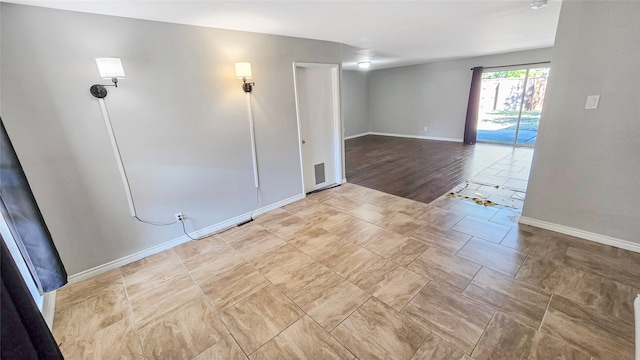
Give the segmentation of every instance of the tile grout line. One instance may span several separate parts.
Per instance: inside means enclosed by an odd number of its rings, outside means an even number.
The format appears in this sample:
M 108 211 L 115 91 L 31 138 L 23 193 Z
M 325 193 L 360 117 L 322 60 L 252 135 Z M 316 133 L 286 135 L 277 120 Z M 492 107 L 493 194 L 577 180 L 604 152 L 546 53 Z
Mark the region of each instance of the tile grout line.
M 191 360 L 193 360 L 200 356 L 202 354 L 218 344 L 228 337 L 230 337 L 235 341 L 238 346 L 248 359 L 248 357 L 244 351 L 239 345 L 236 340 L 231 333 L 230 333 L 226 335 L 221 339 L 215 342 L 214 344 L 207 348 L 202 351 L 201 351 L 191 358 Z
M 229 333 L 229 336 L 231 336 L 245 355 L 248 358 L 257 351 L 265 345 L 274 339 L 284 331 L 296 322 L 300 320 L 305 315 L 309 315 L 301 308 L 283 292 L 272 282 L 267 278 L 256 268 L 252 262 L 247 261 L 247 263 L 251 265 L 257 273 L 265 279 L 269 284 L 249 294 L 245 297 L 217 312 L 216 315 L 218 317 Z M 270 286 L 273 286 L 279 293 L 285 297 L 295 305 L 304 315 L 295 320 L 284 329 L 275 335 L 259 347 L 249 354 L 244 349 L 237 340 L 227 325 L 218 315 L 219 314 L 231 308 L 255 294 L 260 291 Z M 209 303 L 208 298 L 205 294 L 205 297 Z
M 246 352 L 242 347 L 238 341 L 232 333 L 230 331 L 229 335 L 234 341 L 236 344 L 240 349 L 247 359 L 249 359 L 249 355 Z M 221 321 L 225 327 L 226 327 L 226 323 L 225 325 L 224 322 Z
M 352 311 L 341 321 L 335 326 L 329 332 L 333 331 L 345 321 L 353 314 L 361 308 L 364 304 L 368 302 L 373 298 L 374 298 L 387 306 L 389 306 L 386 304 L 372 295 L 369 294 L 369 297 L 361 304 Z
M 472 356 L 473 353 L 476 349 L 479 343 L 480 343 L 484 336 L 490 324 L 491 324 L 498 312 L 498 310 L 494 310 L 494 311 L 490 320 L 485 327 L 481 335 L 478 339 L 472 350 L 469 354 L 469 356 Z
M 248 260 L 239 254 L 245 261 L 253 267 L 255 271 L 259 274 L 282 295 L 304 314 L 298 318 L 259 347 L 249 354 L 240 346 L 239 346 L 247 358 L 249 357 L 270 342 L 305 316 L 307 316 L 314 321 L 316 320 L 303 309 L 288 295 L 282 291 L 279 287 L 266 277 L 256 268 L 254 263 Z M 317 262 L 323 266 L 318 260 L 308 254 L 305 253 L 293 245 L 290 245 L 288 241 L 273 233 L 259 224 L 258 225 L 262 228 L 282 240 L 287 244 L 294 247 L 295 249 L 308 256 L 315 262 Z M 225 310 L 232 307 L 251 296 L 266 287 L 264 287 L 250 294 L 231 305 L 227 306 Z M 226 324 L 222 321 L 221 321 L 235 341 L 239 344 Z M 222 240 L 236 252 L 238 251 L 223 239 Z M 325 331 L 326 331 L 319 323 L 318 325 Z M 335 274 L 332 270 L 327 268 L 327 269 Z M 327 334 L 331 335 L 327 330 Z M 292 215 L 297 217 L 294 213 Z M 304 219 L 300 218 L 307 223 Z M 338 273 L 337 276 L 341 277 Z
M 425 328 L 428 332 L 424 339 L 416 349 L 411 355 L 412 356 L 408 358 L 411 359 L 413 359 L 415 355 L 422 347 L 431 336 L 431 335 L 435 334 L 430 330 Z M 419 323 L 418 326 L 420 326 L 422 327 Z
M 518 268 L 518 269 L 514 274 L 512 277 L 514 280 L 517 280 L 517 276 L 522 268 L 525 262 L 529 259 L 531 255 L 529 253 L 521 252 L 526 255 L 524 259 Z
M 272 341 L 281 334 L 296 323 L 297 322 L 301 320 L 304 316 L 308 316 L 312 319 L 310 315 L 308 314 L 301 308 L 295 303 L 291 300 L 290 300 L 292 303 L 302 311 L 303 315 L 298 318 L 292 322 L 282 330 L 268 340 L 253 351 L 252 353 L 248 354 L 241 348 L 247 357 L 249 358 L 249 356 L 255 354 L 258 350 L 262 348 L 267 344 Z M 283 293 L 280 294 L 284 295 L 285 297 L 287 296 Z
M 136 337 L 142 353 L 142 356 L 145 356 L 145 349 L 141 339 L 140 330 L 134 313 L 133 312 L 130 296 L 129 296 L 127 288 L 122 271 L 120 271 L 120 275 L 123 286 L 129 307 L 129 312 L 132 319 L 136 334 Z
M 417 349 L 412 356 L 414 356 L 420 348 L 425 343 L 427 338 L 432 335 L 436 337 L 440 340 L 443 341 L 452 347 L 466 354 L 463 350 L 459 349 L 457 346 L 450 343 L 446 340 L 441 338 L 435 331 L 426 327 L 412 319 L 408 317 L 404 314 L 402 312 L 418 295 L 427 285 L 433 282 L 436 285 L 440 287 L 444 285 L 439 284 L 432 280 L 429 280 L 412 298 L 408 303 L 404 305 L 400 311 L 396 310 L 402 317 L 412 322 L 421 328 L 422 328 L 429 332 L 425 338 L 425 339 Z M 470 299 L 474 302 L 476 300 Z M 481 305 L 483 304 L 478 303 Z
M 189 277 L 198 288 L 201 291 L 202 295 L 207 303 L 215 313 L 216 317 L 228 331 L 227 337 L 232 335 L 230 331 L 224 322 L 220 318 L 213 308 L 211 303 L 206 295 L 200 286 L 195 280 L 181 258 L 173 249 L 169 249 L 172 254 L 177 257 L 184 269 L 187 273 Z M 144 350 L 137 325 L 136 326 L 136 332 L 140 341 L 144 357 Z M 198 356 L 202 353 L 209 349 L 210 347 L 195 355 L 192 359 L 196 358 Z M 211 347 L 214 346 L 224 339 L 226 336 L 214 343 Z M 175 311 L 180 309 L 180 307 L 171 312 L 164 315 L 175 314 Z M 213 236 L 217 236 L 217 234 L 213 234 Z M 123 284 L 124 282 L 124 277 L 122 274 L 123 278 Z M 135 321 L 135 315 L 134 317 L 134 323 Z M 198 240 L 203 240 L 202 238 Z M 125 290 L 126 292 L 126 285 Z
M 436 283 L 432 280 L 427 277 L 424 277 L 428 280 L 422 288 L 414 295 L 412 297 L 398 312 L 400 313 L 405 310 L 406 307 L 423 291 L 426 286 L 432 282 Z
M 554 293 L 552 292 L 547 305 L 539 326 L 538 328 L 538 332 L 541 332 L 541 329 L 544 322 L 544 320 L 548 312 Z
M 370 297 L 365 301 L 357 307 L 346 317 L 341 321 L 330 331 L 328 331 L 321 326 L 314 318 L 309 315 L 310 318 L 315 322 L 324 330 L 334 339 L 352 354 L 355 358 L 357 357 L 352 350 L 351 350 L 337 338 L 331 333 L 336 329 L 345 321 L 358 310 L 374 296 L 370 295 Z
M 483 266 L 481 266 L 479 270 L 478 270 L 467 284 L 463 289 L 459 291 L 459 294 L 471 300 L 479 302 L 471 298 L 464 294 L 463 294 L 466 289 L 468 288 L 479 273 Z
M 248 359 L 249 357 L 246 353 L 244 349 L 240 346 L 237 340 L 233 335 L 226 323 L 220 318 L 219 314 L 255 293 L 250 294 L 246 297 L 231 305 L 225 308 L 220 311 L 216 311 L 208 296 L 206 294 L 202 289 L 200 285 L 195 280 L 189 270 L 184 263 L 184 262 L 176 253 L 176 255 L 190 277 L 202 293 L 202 295 L 207 303 L 210 307 L 216 317 L 225 328 L 228 332 L 227 336 L 231 336 L 235 342 Z M 217 341 L 210 347 L 204 350 L 196 355 L 192 359 L 198 356 L 212 347 L 224 340 L 226 336 L 221 339 Z M 221 237 L 217 236 L 217 234 L 213 234 L 226 245 L 230 247 L 236 252 L 238 251 L 230 245 Z
M 209 304 L 211 306 L 212 306 L 209 301 L 204 292 L 200 286 L 193 277 L 189 270 L 184 263 L 184 262 L 174 251 L 174 253 L 179 260 L 184 269 L 187 273 L 189 277 L 198 288 Z

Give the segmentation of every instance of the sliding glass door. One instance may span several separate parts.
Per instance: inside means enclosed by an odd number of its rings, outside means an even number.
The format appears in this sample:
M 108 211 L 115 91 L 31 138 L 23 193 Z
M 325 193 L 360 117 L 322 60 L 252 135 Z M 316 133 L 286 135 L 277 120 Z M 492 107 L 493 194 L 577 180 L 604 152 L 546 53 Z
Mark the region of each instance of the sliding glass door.
M 534 146 L 536 141 L 537 134 L 549 71 L 549 67 L 539 67 L 502 71 L 484 71 L 482 75 L 482 81 L 478 121 L 477 141 L 503 143 Z

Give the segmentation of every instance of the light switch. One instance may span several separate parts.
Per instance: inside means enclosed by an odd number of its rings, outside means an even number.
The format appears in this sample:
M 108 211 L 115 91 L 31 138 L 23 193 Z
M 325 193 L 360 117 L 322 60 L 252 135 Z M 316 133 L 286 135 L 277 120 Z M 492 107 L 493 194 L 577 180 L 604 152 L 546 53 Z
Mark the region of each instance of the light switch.
M 587 98 L 585 109 L 589 110 L 593 110 L 598 108 L 599 101 L 600 97 L 600 95 L 589 95 Z

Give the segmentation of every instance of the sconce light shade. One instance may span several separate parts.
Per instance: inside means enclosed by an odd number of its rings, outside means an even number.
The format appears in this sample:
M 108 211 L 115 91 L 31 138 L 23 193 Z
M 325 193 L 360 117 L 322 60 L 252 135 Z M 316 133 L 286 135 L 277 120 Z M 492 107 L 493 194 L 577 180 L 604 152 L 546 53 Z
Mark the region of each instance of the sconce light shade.
M 364 69 L 368 69 L 370 67 L 371 63 L 368 61 L 360 61 L 362 62 L 358 62 L 358 64 L 359 68 Z
M 247 82 L 247 79 L 251 79 L 252 77 L 251 64 L 247 62 L 240 62 L 236 63 L 235 62 L 236 77 L 243 80 L 242 88 L 245 93 L 251 93 L 252 87 L 256 84 L 252 82 Z
M 235 63 L 235 65 L 236 75 L 237 79 L 251 79 L 252 75 L 251 66 L 251 64 L 247 62 L 237 62 L 239 63 Z
M 114 85 L 106 85 L 96 84 L 92 85 L 90 89 L 90 93 L 95 97 L 101 99 L 107 96 L 107 91 L 105 86 L 118 86 L 118 79 L 122 79 L 125 78 L 125 75 L 121 61 L 119 58 L 95 58 L 101 78 L 107 79 L 111 79 Z
M 123 68 L 120 58 L 96 58 L 96 62 L 98 67 L 101 78 L 107 79 L 120 78 L 120 79 L 125 78 L 125 74 Z

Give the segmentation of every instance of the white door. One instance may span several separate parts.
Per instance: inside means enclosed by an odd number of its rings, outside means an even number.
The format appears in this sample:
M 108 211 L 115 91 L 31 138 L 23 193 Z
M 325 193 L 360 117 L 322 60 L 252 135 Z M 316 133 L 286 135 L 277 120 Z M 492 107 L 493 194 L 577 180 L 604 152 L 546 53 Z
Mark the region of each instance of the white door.
M 306 193 L 341 182 L 342 176 L 342 143 L 339 129 L 341 128 L 339 82 L 339 66 L 335 64 L 306 64 L 294 63 L 297 113 L 300 138 L 303 185 L 304 191 Z

